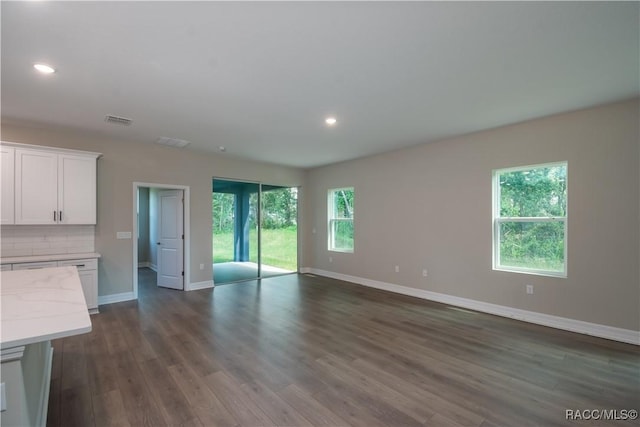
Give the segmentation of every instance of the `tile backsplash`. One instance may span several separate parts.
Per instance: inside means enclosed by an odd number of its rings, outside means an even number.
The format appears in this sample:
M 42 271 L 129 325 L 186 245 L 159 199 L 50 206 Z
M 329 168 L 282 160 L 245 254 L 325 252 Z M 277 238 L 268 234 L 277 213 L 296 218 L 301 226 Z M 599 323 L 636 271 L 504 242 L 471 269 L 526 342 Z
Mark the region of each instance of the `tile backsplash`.
M 66 226 L 54 225 L 49 226 L 3 225 L 0 229 L 0 238 L 1 242 L 0 257 L 61 254 L 95 252 L 95 225 L 70 225 Z

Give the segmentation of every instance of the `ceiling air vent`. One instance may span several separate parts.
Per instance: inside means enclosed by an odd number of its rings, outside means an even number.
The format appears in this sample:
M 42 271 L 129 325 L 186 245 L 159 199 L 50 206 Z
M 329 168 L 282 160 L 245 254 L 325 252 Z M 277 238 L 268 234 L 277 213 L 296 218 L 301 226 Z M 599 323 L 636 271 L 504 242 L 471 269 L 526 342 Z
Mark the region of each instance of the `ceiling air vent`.
M 132 122 L 132 120 L 127 118 L 112 115 L 108 115 L 104 118 L 106 122 L 120 125 L 125 126 L 129 126 Z
M 190 142 L 185 140 L 172 138 L 164 137 L 160 137 L 156 142 L 157 144 L 169 146 L 174 147 L 182 148 L 190 144 Z

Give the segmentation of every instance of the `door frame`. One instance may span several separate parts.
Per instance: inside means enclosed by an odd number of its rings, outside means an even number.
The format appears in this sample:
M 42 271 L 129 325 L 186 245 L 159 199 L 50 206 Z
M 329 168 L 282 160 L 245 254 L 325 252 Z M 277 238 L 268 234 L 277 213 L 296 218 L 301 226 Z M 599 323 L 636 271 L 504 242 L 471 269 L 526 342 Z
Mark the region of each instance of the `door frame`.
M 139 188 L 150 188 L 182 190 L 184 195 L 183 212 L 183 227 L 185 238 L 183 242 L 184 272 L 185 270 L 183 289 L 187 291 L 191 290 L 190 275 L 190 186 L 167 184 L 139 182 L 133 182 L 133 206 L 132 210 L 133 214 L 132 241 L 133 252 L 132 256 L 133 264 L 132 276 L 133 280 L 133 289 L 134 299 L 138 300 L 138 233 L 137 200 Z

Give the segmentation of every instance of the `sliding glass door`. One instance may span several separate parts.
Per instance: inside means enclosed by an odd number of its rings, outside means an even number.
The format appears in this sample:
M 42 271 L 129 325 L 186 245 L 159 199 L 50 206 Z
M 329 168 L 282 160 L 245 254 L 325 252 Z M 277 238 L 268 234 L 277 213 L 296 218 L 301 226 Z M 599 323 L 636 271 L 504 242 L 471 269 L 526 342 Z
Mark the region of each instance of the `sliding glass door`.
M 212 203 L 212 231 L 214 284 L 227 283 L 297 272 L 297 188 L 291 187 L 270 186 L 256 183 L 214 178 L 213 182 Z
M 259 278 L 258 241 L 258 230 L 259 184 L 253 183 L 213 179 L 212 211 L 212 236 L 214 283 L 225 283 Z

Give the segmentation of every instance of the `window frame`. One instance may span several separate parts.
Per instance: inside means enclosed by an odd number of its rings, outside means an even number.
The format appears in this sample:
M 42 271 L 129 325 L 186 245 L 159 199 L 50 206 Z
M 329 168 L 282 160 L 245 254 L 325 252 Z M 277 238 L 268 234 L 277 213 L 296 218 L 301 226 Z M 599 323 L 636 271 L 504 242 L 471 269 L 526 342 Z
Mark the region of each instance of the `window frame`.
M 561 278 L 566 278 L 568 273 L 568 187 L 568 161 L 560 161 L 555 162 L 497 169 L 492 170 L 492 266 L 493 270 Z M 500 174 L 523 171 L 555 167 L 562 166 L 565 168 L 566 202 L 567 206 L 564 217 L 500 217 L 501 205 L 501 197 Z M 512 222 L 526 223 L 563 222 L 563 231 L 564 235 L 563 242 L 563 271 L 558 271 L 524 267 L 508 266 L 500 264 L 500 225 L 504 223 L 514 223 Z
M 347 190 L 353 192 L 354 196 L 354 206 L 355 204 L 355 188 L 352 186 L 348 187 L 332 188 L 327 191 L 327 201 L 328 199 L 327 208 L 327 230 L 328 246 L 327 244 L 328 251 L 344 253 L 354 253 L 355 249 L 355 206 L 352 207 L 353 211 L 352 218 L 335 218 L 335 194 L 338 192 Z M 340 222 L 351 222 L 354 232 L 354 236 L 351 249 L 337 248 L 335 246 L 335 231 L 334 224 Z

